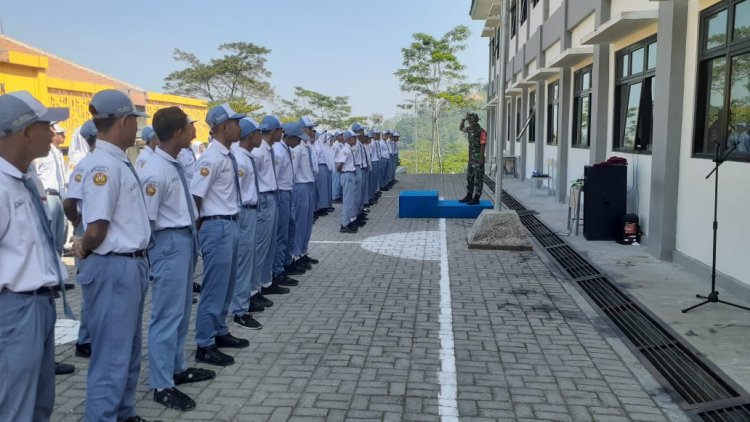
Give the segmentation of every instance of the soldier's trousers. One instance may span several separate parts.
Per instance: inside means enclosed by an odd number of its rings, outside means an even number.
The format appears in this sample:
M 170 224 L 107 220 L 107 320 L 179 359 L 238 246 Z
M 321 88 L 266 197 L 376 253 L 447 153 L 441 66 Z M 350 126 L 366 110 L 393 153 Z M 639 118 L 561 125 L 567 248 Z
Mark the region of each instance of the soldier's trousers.
M 484 171 L 485 169 L 484 164 L 472 163 L 470 162 L 467 169 L 467 193 L 474 195 L 481 195 L 483 187 Z

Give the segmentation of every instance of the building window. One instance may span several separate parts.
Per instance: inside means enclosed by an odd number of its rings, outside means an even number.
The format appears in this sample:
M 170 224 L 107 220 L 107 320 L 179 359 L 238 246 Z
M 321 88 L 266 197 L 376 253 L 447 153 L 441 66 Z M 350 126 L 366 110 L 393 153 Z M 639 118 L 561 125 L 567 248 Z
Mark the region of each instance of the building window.
M 558 141 L 558 125 L 559 103 L 559 81 L 555 81 L 548 86 L 547 121 L 547 145 L 557 145 Z
M 574 114 L 572 144 L 573 147 L 586 148 L 590 147 L 590 132 L 591 104 L 592 96 L 591 92 L 592 66 L 591 65 L 574 73 L 574 91 L 573 108 Z
M 651 151 L 653 124 L 653 108 L 655 88 L 653 81 L 655 76 L 657 46 L 655 37 L 651 37 L 630 46 L 616 53 L 615 112 L 613 140 L 615 150 L 636 151 Z
M 520 22 L 521 26 L 527 19 L 528 11 L 528 0 L 521 0 L 520 3 Z
M 517 24 L 517 7 L 516 0 L 513 0 L 510 5 L 509 11 L 510 31 L 510 37 L 512 38 L 516 35 L 517 31 L 516 22 Z
M 694 144 L 694 154 L 698 156 L 714 156 L 717 146 L 723 151 L 737 145 L 736 152 L 732 157 L 739 160 L 750 161 L 750 74 L 750 0 L 726 0 L 701 12 L 701 43 L 699 57 L 699 72 L 698 76 Z
M 528 130 L 528 142 L 531 143 L 535 142 L 536 133 L 535 129 L 536 111 L 536 91 L 534 91 L 529 94 L 529 107 Z
M 522 104 L 520 96 L 516 101 L 516 130 L 515 137 L 514 141 L 518 142 L 521 134 L 522 126 L 522 116 L 521 118 Z

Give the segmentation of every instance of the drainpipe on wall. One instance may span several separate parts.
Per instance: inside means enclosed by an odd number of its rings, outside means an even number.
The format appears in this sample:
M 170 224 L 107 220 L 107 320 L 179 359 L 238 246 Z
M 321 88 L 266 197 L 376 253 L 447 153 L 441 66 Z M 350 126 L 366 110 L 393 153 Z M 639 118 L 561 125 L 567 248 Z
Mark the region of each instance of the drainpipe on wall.
M 497 170 L 495 174 L 495 188 L 494 209 L 498 211 L 502 210 L 502 182 L 504 170 L 503 155 L 504 138 L 507 132 L 507 109 L 505 96 L 506 86 L 506 69 L 509 47 L 509 39 L 507 35 L 508 27 L 508 0 L 501 0 L 502 4 L 501 21 L 500 19 L 501 35 L 500 64 L 498 67 L 498 95 L 496 127 L 499 129 L 496 132 L 496 142 L 498 142 L 498 146 L 495 150 L 495 163 L 497 163 Z

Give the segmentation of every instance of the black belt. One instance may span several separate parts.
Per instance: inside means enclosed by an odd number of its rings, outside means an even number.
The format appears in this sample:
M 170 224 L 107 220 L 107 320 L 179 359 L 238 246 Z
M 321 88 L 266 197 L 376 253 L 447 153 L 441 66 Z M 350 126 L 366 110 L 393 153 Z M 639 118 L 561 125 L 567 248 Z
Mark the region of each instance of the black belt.
M 143 249 L 145 250 L 139 250 L 134 252 L 124 253 L 111 252 L 104 255 L 105 256 L 117 256 L 131 258 L 146 258 L 147 256 L 147 250 Z
M 356 173 L 356 171 L 343 171 L 340 173 Z
M 46 192 L 49 195 L 60 196 L 60 192 L 57 190 L 51 189 L 47 189 Z
M 260 194 L 274 194 L 278 191 L 274 190 L 272 190 L 268 191 L 260 192 Z
M 218 215 L 203 217 L 200 218 L 201 221 L 214 220 L 220 220 L 237 221 L 238 219 L 238 215 L 236 214 L 234 215 Z
M 187 230 L 191 230 L 191 226 L 184 226 L 182 227 L 163 228 L 162 229 L 156 230 L 156 232 L 167 231 L 167 230 L 176 231 Z
M 257 209 L 257 204 L 249 205 L 251 204 L 245 204 L 241 206 L 243 207 L 241 208 L 246 209 Z
M 31 296 L 32 295 L 48 295 L 53 296 L 55 295 L 54 288 L 52 287 L 47 286 L 43 286 L 35 290 L 22 292 L 12 292 L 18 294 Z
M 317 164 L 320 166 L 326 166 L 327 168 L 327 164 L 321 163 Z

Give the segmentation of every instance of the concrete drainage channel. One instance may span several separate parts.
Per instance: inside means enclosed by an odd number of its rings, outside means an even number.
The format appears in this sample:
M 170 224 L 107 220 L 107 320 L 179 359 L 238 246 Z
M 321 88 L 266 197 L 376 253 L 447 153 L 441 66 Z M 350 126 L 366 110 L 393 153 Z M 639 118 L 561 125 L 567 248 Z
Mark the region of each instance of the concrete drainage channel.
M 589 262 L 563 239 L 537 218 L 533 210 L 528 210 L 512 196 L 503 191 L 502 200 L 505 206 L 519 213 L 522 222 L 535 240 L 554 261 L 568 278 L 579 287 L 591 304 L 619 330 L 629 346 L 643 364 L 659 382 L 670 389 L 673 396 L 684 410 L 696 420 L 709 421 L 750 421 L 750 395 L 722 371 L 698 352 L 678 334 L 635 299 L 621 289 L 593 264 Z M 495 185 L 493 181 L 484 181 L 494 194 Z

